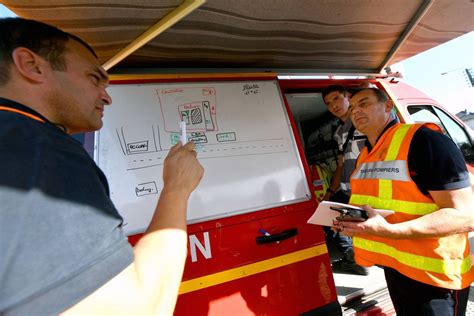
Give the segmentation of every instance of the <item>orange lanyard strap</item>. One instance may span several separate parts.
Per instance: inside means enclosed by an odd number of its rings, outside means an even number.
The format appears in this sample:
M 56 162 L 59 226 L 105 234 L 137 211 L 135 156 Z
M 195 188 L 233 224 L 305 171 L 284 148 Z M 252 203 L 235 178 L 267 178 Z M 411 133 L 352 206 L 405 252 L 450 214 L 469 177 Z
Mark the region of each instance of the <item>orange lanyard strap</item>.
M 35 120 L 40 121 L 40 122 L 45 123 L 45 122 L 46 121 L 41 118 L 30 113 L 15 109 L 7 107 L 1 106 L 0 105 L 0 110 L 8 111 L 17 113 L 28 117 Z

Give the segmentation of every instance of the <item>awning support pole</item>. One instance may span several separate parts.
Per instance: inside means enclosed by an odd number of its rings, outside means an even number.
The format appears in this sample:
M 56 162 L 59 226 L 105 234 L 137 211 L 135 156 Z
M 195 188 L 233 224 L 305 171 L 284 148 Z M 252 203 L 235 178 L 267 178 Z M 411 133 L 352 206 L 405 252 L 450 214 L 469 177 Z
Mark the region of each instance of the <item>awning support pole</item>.
M 206 0 L 185 0 L 180 6 L 168 14 L 142 34 L 117 53 L 102 65 L 106 71 L 108 70 L 134 52 L 176 23 L 206 2 Z
M 384 60 L 381 64 L 377 69 L 379 73 L 389 64 L 391 60 L 403 44 L 414 30 L 421 20 L 426 13 L 427 13 L 434 2 L 434 0 L 424 0 L 423 2 L 405 29 L 396 41 L 386 56 Z

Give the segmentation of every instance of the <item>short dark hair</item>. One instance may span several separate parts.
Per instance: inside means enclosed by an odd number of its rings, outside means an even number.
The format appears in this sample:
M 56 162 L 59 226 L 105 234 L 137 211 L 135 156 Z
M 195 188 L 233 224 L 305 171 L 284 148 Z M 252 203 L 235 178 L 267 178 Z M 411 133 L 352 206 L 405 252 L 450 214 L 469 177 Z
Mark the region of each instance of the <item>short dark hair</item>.
M 380 89 L 376 88 L 361 88 L 363 89 L 358 89 L 353 92 L 351 98 L 353 97 L 360 92 L 369 90 L 373 92 L 374 93 L 376 97 L 378 102 L 382 102 L 383 103 L 388 101 L 389 99 L 389 98 L 386 92 Z
M 322 95 L 323 99 L 324 100 L 327 95 L 333 92 L 339 92 L 345 96 L 348 95 L 348 91 L 347 90 L 344 86 L 340 85 L 330 85 L 322 91 Z
M 15 49 L 19 47 L 24 47 L 29 49 L 47 60 L 55 70 L 66 70 L 66 65 L 65 60 L 63 55 L 67 41 L 72 39 L 77 41 L 85 47 L 97 58 L 97 56 L 90 46 L 77 36 L 70 34 L 50 25 L 37 21 L 20 18 L 0 18 L 0 86 L 5 85 L 9 79 L 9 66 L 13 63 L 12 54 Z

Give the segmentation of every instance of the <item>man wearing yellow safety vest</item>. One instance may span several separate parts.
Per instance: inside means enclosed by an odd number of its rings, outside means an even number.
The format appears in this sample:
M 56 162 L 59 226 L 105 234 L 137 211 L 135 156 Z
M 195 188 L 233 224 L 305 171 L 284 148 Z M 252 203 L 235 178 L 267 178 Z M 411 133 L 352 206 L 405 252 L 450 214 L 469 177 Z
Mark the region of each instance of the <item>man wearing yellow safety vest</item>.
M 350 103 L 351 118 L 356 128 L 367 136 L 368 140 L 358 159 L 355 172 L 351 176 L 352 195 L 349 202 L 354 205 L 361 205 L 369 215 L 368 220 L 360 223 L 341 221 L 335 221 L 333 226 L 348 236 L 353 236 L 356 263 L 366 266 L 378 265 L 384 267 L 388 289 L 398 316 L 403 315 L 464 315 L 469 293 L 469 287 L 474 278 L 467 233 L 474 230 L 474 198 L 463 156 L 454 143 L 440 132 L 439 128 L 432 124 L 400 124 L 391 120 L 392 102 L 383 91 L 376 89 L 363 89 L 353 94 Z M 390 209 L 396 213 L 385 218 L 378 214 L 374 209 Z

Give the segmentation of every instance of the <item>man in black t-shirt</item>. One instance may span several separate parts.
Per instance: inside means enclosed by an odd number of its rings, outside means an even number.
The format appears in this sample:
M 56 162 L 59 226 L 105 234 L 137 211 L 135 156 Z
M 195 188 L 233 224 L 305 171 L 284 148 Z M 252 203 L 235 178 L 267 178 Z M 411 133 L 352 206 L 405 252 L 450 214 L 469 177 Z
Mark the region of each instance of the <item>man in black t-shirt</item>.
M 187 200 L 203 176 L 203 169 L 197 160 L 193 144 L 178 144 L 170 149 L 163 166 L 163 188 L 152 219 L 146 232 L 132 249 L 122 229 L 122 219 L 109 197 L 109 188 L 104 175 L 81 146 L 70 134 L 97 130 L 102 127 L 103 108 L 113 102 L 107 92 L 108 76 L 91 47 L 77 37 L 40 22 L 18 18 L 0 19 L 0 162 L 2 166 L 0 180 L 0 315 L 67 315 L 71 314 L 92 315 L 172 315 L 176 301 L 186 258 L 187 235 L 186 218 Z
M 434 125 L 400 124 L 391 120 L 392 103 L 383 91 L 376 89 L 364 89 L 353 94 L 350 105 L 351 117 L 356 128 L 369 138 L 358 159 L 356 170 L 351 177 L 352 196 L 349 203 L 362 206 L 370 216 L 366 222 L 357 223 L 340 221 L 335 223 L 335 228 L 353 238 L 356 263 L 367 266 L 375 264 L 384 266 L 387 284 L 397 315 L 463 315 L 466 308 L 470 285 L 474 278 L 474 271 L 471 266 L 467 233 L 474 229 L 474 200 L 468 173 L 462 154 L 451 140 L 437 131 Z M 394 214 L 384 218 L 376 212 L 374 208 L 394 210 Z

